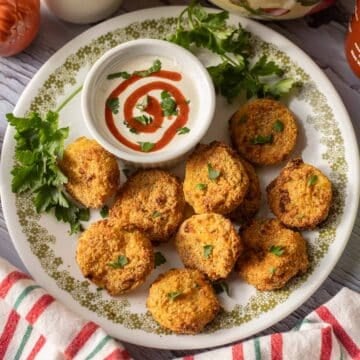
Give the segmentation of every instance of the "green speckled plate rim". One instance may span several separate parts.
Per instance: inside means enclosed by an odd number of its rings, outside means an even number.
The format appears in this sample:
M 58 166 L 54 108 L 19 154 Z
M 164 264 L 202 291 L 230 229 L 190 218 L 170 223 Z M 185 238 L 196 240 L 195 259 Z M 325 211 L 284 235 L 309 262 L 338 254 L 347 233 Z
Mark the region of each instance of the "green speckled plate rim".
M 316 243 L 311 249 L 312 267 L 307 274 L 293 282 L 284 290 L 273 292 L 257 292 L 245 306 L 237 305 L 230 311 L 223 311 L 204 333 L 196 336 L 176 336 L 165 331 L 155 323 L 147 313 L 132 313 L 127 300 L 104 300 L 99 292 L 90 291 L 88 281 L 75 280 L 68 271 L 60 269 L 63 262 L 52 250 L 56 238 L 38 223 L 39 219 L 28 196 L 15 196 L 11 194 L 9 169 L 11 169 L 14 144 L 12 129 L 8 129 L 4 141 L 1 168 L 1 191 L 4 213 L 10 234 L 23 261 L 36 280 L 49 291 L 78 313 L 99 323 L 112 335 L 123 340 L 141 345 L 161 348 L 186 349 L 217 346 L 247 337 L 281 320 L 307 300 L 326 278 L 335 265 L 349 238 L 355 219 L 359 195 L 359 159 L 356 141 L 349 117 L 333 86 L 307 55 L 286 39 L 272 30 L 250 20 L 232 16 L 234 24 L 240 21 L 256 35 L 253 39 L 257 50 L 266 53 L 284 65 L 290 74 L 303 82 L 304 86 L 298 96 L 312 107 L 313 115 L 305 120 L 321 135 L 321 142 L 325 149 L 321 157 L 331 165 L 330 177 L 334 185 L 335 199 L 329 219 L 321 226 Z M 41 69 L 25 90 L 15 110 L 18 115 L 30 110 L 45 112 L 56 107 L 56 98 L 64 95 L 64 86 L 77 86 L 76 75 L 83 65 L 92 63 L 107 50 L 125 41 L 141 37 L 158 38 L 174 29 L 175 17 L 184 7 L 165 7 L 143 10 L 120 16 L 94 27 L 73 40 L 56 53 Z M 278 49 L 282 47 L 292 54 L 292 58 L 301 59 L 304 67 L 300 67 L 286 54 Z M 343 134 L 346 134 L 347 145 L 354 150 L 346 154 Z M 336 239 L 336 228 L 343 226 L 341 238 Z M 334 115 L 334 108 L 342 123 L 341 131 Z M 316 81 L 328 92 L 326 97 L 317 87 Z M 327 260 L 326 267 L 319 272 L 319 263 Z M 279 48 L 259 38 L 276 42 Z M 276 307 L 286 301 L 288 306 Z M 311 75 L 303 68 L 310 68 Z M 346 207 L 347 217 L 342 216 Z M 55 70 L 49 73 L 49 66 Z M 291 296 L 295 290 L 297 296 Z M 310 276 L 316 272 L 316 277 Z

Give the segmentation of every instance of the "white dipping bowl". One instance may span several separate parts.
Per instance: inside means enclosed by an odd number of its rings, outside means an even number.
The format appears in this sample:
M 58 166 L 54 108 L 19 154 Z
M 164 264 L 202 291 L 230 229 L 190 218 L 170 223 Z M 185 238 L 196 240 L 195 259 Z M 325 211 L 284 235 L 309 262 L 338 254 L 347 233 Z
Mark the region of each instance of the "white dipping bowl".
M 107 150 L 123 161 L 137 167 L 165 167 L 172 166 L 184 159 L 185 155 L 191 151 L 200 141 L 207 131 L 213 118 L 215 109 L 215 90 L 211 79 L 206 69 L 202 64 L 192 53 L 181 47 L 167 41 L 150 39 L 142 39 L 127 42 L 112 49 L 102 56 L 92 67 L 86 78 L 82 94 L 82 112 L 87 126 L 92 136 Z M 183 86 L 170 80 L 153 77 L 147 77 L 138 81 L 143 83 L 160 80 L 171 83 L 179 88 L 185 96 L 190 95 L 190 110 L 188 122 L 185 126 L 190 128 L 190 132 L 183 135 L 176 135 L 170 143 L 160 150 L 146 153 L 133 150 L 120 143 L 112 134 L 106 125 L 105 116 L 105 108 L 106 100 L 114 89 L 119 85 L 122 79 L 107 80 L 107 76 L 111 73 L 122 71 L 132 72 L 136 70 L 142 70 L 148 67 L 140 67 L 139 59 L 160 59 L 164 65 L 162 70 L 172 70 L 172 66 L 183 75 Z M 156 134 L 151 134 L 150 139 L 148 134 L 141 134 L 135 135 L 124 131 L 124 135 L 133 142 L 155 142 Z M 119 115 L 116 116 L 120 125 L 119 116 L 122 116 L 121 98 Z M 137 82 L 131 86 L 136 90 Z M 165 119 L 163 123 L 170 120 Z

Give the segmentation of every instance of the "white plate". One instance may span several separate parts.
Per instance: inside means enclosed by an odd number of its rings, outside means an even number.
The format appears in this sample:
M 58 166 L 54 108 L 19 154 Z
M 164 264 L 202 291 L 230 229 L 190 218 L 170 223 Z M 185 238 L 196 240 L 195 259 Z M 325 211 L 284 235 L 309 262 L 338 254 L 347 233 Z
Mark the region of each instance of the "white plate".
M 314 164 L 327 174 L 334 184 L 335 199 L 329 220 L 315 231 L 303 233 L 310 245 L 312 264 L 310 271 L 281 291 L 260 293 L 232 274 L 230 281 L 231 299 L 222 293 L 219 297 L 225 310 L 203 333 L 195 336 L 177 336 L 163 331 L 146 312 L 145 301 L 149 285 L 159 273 L 181 264 L 171 243 L 159 247 L 169 261 L 152 273 L 145 285 L 130 294 L 115 299 L 110 297 L 83 278 L 75 262 L 76 236 L 67 235 L 68 225 L 57 222 L 53 216 L 37 216 L 31 202 L 26 196 L 15 196 L 11 191 L 11 173 L 14 151 L 13 129 L 8 129 L 3 146 L 1 169 L 1 193 L 4 212 L 10 234 L 23 261 L 37 282 L 75 312 L 98 323 L 113 336 L 125 341 L 145 346 L 174 349 L 186 349 L 211 347 L 242 339 L 264 329 L 281 320 L 297 308 L 313 294 L 331 272 L 344 249 L 353 227 L 359 198 L 359 155 L 353 129 L 348 115 L 336 91 L 323 73 L 311 59 L 292 43 L 267 27 L 247 19 L 231 16 L 231 23 L 236 24 L 240 21 L 253 34 L 257 51 L 266 53 L 289 69 L 289 74 L 302 81 L 304 85 L 300 93 L 289 101 L 289 106 L 298 118 L 300 136 L 294 155 L 302 155 L 305 161 Z M 86 74 L 90 67 L 101 54 L 120 43 L 137 37 L 161 37 L 170 32 L 174 25 L 174 17 L 184 8 L 178 7 L 163 7 L 126 14 L 97 25 L 70 42 L 50 58 L 31 81 L 18 102 L 15 111 L 17 115 L 22 115 L 30 109 L 43 112 L 56 108 L 82 85 Z M 80 110 L 80 97 L 78 93 L 60 112 L 61 126 L 70 126 L 69 143 L 81 135 L 89 135 L 84 125 Z M 217 112 L 211 128 L 203 141 L 208 142 L 215 139 L 228 141 L 227 120 L 240 103 L 229 106 L 220 96 L 217 100 Z M 258 170 L 263 189 L 277 174 L 282 166 L 262 168 Z M 215 62 L 216 58 L 202 53 L 198 55 L 204 63 Z M 264 198 L 260 215 L 269 214 Z M 94 221 L 100 216 L 94 212 L 90 221 Z M 180 166 L 176 172 L 182 171 Z

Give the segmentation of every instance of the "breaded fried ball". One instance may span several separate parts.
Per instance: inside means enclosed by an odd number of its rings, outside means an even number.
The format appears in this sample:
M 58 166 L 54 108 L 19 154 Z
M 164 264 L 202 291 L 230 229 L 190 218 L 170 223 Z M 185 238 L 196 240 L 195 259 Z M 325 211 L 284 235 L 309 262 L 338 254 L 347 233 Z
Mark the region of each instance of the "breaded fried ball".
M 327 218 L 332 200 L 332 186 L 330 181 L 320 170 L 309 164 L 304 163 L 300 157 L 289 162 L 277 178 L 270 183 L 267 188 L 268 202 L 271 209 L 278 219 L 288 227 L 300 229 L 312 229 Z
M 61 169 L 67 177 L 68 181 L 65 185 L 66 189 L 72 197 L 86 207 L 91 208 L 99 208 L 103 206 L 108 198 L 116 194 L 119 184 L 120 173 L 117 161 L 115 157 L 104 149 L 94 140 L 89 139 L 85 137 L 81 137 L 66 147 L 62 159 L 59 164 Z
M 298 131 L 294 116 L 288 108 L 280 102 L 269 99 L 258 99 L 247 103 L 236 112 L 230 119 L 230 133 L 233 144 L 242 157 L 254 164 L 265 165 L 275 164 L 285 160 L 292 151 L 296 143 Z
M 211 285 L 209 284 L 204 275 L 197 270 L 185 269 L 173 269 L 163 274 L 161 274 L 150 287 L 149 294 L 147 301 L 147 307 L 153 317 L 160 325 L 177 333 L 182 334 L 195 334 L 201 332 L 206 325 L 214 319 L 220 308 L 218 300 Z
M 160 170 L 153 169 L 149 170 L 141 170 L 132 175 L 120 190 L 114 205 L 110 210 L 110 216 L 115 221 L 121 223 L 127 229 L 137 229 L 145 233 L 152 241 L 161 242 L 167 241 L 170 237 L 178 228 L 183 218 L 185 203 L 182 189 L 182 185 L 178 178 L 166 171 Z
M 241 161 L 246 171 L 249 178 L 249 188 L 243 201 L 230 215 L 230 218 L 234 221 L 238 223 L 245 223 L 251 220 L 255 216 L 258 211 L 260 207 L 261 199 L 261 191 L 260 186 L 259 179 L 254 168 L 250 163 L 243 159 Z
M 294 231 L 286 228 L 276 219 L 267 219 L 265 220 L 254 220 L 241 234 L 245 247 L 244 256 L 239 258 L 237 266 L 240 276 L 247 282 L 255 286 L 258 290 L 265 291 L 279 289 L 286 285 L 287 282 L 297 274 L 305 273 L 309 266 L 306 242 L 300 233 Z
M 207 275 L 210 280 L 216 280 L 227 277 L 232 270 L 242 250 L 242 245 L 241 240 L 231 222 L 220 214 L 209 213 L 207 214 L 194 215 L 182 224 L 176 236 L 175 241 L 176 247 L 182 261 L 187 268 L 197 269 Z
M 103 220 L 92 224 L 80 237 L 78 241 L 76 253 L 76 260 L 80 269 L 84 276 L 99 286 L 104 288 L 112 295 L 118 295 L 132 290 L 143 284 L 146 278 L 151 272 L 154 267 L 154 256 L 152 246 L 150 240 L 143 234 L 136 230 L 132 231 L 124 230 L 107 220 Z
M 215 141 L 208 145 L 199 145 L 187 160 L 186 165 L 184 184 L 184 191 L 185 199 L 194 209 L 195 213 L 208 213 L 213 212 L 221 214 L 227 214 L 234 210 L 243 200 L 247 192 L 249 184 L 249 180 L 245 169 L 238 156 L 230 147 L 223 143 Z

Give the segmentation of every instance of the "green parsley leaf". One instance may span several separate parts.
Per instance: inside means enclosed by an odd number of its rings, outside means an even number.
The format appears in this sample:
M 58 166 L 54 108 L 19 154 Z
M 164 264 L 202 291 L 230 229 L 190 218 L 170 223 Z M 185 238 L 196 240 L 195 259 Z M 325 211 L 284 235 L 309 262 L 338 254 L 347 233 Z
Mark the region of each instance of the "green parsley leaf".
M 279 66 L 272 61 L 267 61 L 267 56 L 263 55 L 255 64 L 251 69 L 251 71 L 252 75 L 261 76 L 267 76 L 274 75 L 282 76 L 284 72 Z
M 12 191 L 16 193 L 30 192 L 33 202 L 38 213 L 53 211 L 58 221 L 69 222 L 71 234 L 83 230 L 80 221 L 87 221 L 89 218 L 89 210 L 80 208 L 71 201 L 63 191 L 63 186 L 67 182 L 67 178 L 60 169 L 58 163 L 62 156 L 64 149 L 64 141 L 68 136 L 69 128 L 59 128 L 58 117 L 58 113 L 50 111 L 42 118 L 38 113 L 33 112 L 25 117 L 17 117 L 12 114 L 6 115 L 9 124 L 14 127 L 16 131 L 15 138 L 16 141 L 15 152 L 16 163 L 11 172 L 12 176 Z
M 276 267 L 270 267 L 269 269 L 270 277 L 272 278 L 274 276 L 277 269 Z
M 166 263 L 166 259 L 162 253 L 160 252 L 156 252 L 155 251 L 154 256 L 155 267 L 161 266 L 162 264 Z
M 173 291 L 175 292 L 169 292 L 167 295 L 169 299 L 173 301 L 181 295 L 182 295 L 182 292 L 178 291 Z
M 318 180 L 318 176 L 316 175 L 311 175 L 308 180 L 307 183 L 308 186 L 312 186 L 316 184 Z
M 140 148 L 142 152 L 149 152 L 154 148 L 155 144 L 156 143 L 146 142 L 139 142 Z
M 178 115 L 177 105 L 176 101 L 171 97 L 170 93 L 164 90 L 164 91 L 161 92 L 161 97 L 162 101 L 161 102 L 161 107 L 163 111 L 163 115 L 166 116 Z
M 128 258 L 126 256 L 122 255 L 120 255 L 114 262 L 110 263 L 108 263 L 108 267 L 109 266 L 115 269 L 122 268 L 124 268 L 129 262 Z
M 158 59 L 157 59 L 153 62 L 152 66 L 149 69 L 141 71 L 135 71 L 134 74 L 135 75 L 142 77 L 146 77 L 161 70 L 161 61 Z
M 212 254 L 213 250 L 213 245 L 204 245 L 203 248 L 203 254 L 204 258 L 208 259 Z
M 108 217 L 109 211 L 109 210 L 108 206 L 105 205 L 101 208 L 100 213 L 101 217 L 104 218 Z
M 201 190 L 202 190 L 202 191 L 207 189 L 207 185 L 202 183 L 198 183 L 196 186 L 196 189 Z
M 138 131 L 134 128 L 131 127 L 127 121 L 123 121 L 123 124 L 128 128 L 131 133 L 138 134 Z
M 143 115 L 135 117 L 134 119 L 143 125 L 148 125 L 152 123 L 153 119 L 151 116 L 148 116 L 144 114 Z
M 117 78 L 129 79 L 131 76 L 132 75 L 125 71 L 119 71 L 121 72 L 112 73 L 107 76 L 108 81 L 109 80 Z
M 282 121 L 278 119 L 273 125 L 273 130 L 277 132 L 283 132 L 284 128 L 284 125 Z
M 286 78 L 278 81 L 273 84 L 266 84 L 266 86 L 264 86 L 264 96 L 271 96 L 277 99 L 288 94 L 292 89 L 295 85 L 300 85 L 294 79 L 290 78 Z
M 212 282 L 212 285 L 215 292 L 217 294 L 224 292 L 230 297 L 230 294 L 228 285 L 225 281 L 221 280 L 220 281 L 216 281 Z
M 220 176 L 221 172 L 213 168 L 211 164 L 209 162 L 208 164 L 208 175 L 209 179 L 214 181 L 215 180 Z
M 269 250 L 269 252 L 273 253 L 274 255 L 279 256 L 279 257 L 283 255 L 284 251 L 284 248 L 281 246 L 272 245 Z
M 111 110 L 113 114 L 118 114 L 119 112 L 119 99 L 117 98 L 109 98 L 106 103 L 106 106 Z
M 183 128 L 179 128 L 177 131 L 179 136 L 180 135 L 186 134 L 190 132 L 190 129 L 186 127 L 181 127 Z
M 149 104 L 149 96 L 147 95 L 143 97 L 142 101 L 137 104 L 136 103 L 136 108 L 141 111 L 145 111 Z
M 273 142 L 273 136 L 272 134 L 264 136 L 260 135 L 259 135 L 252 139 L 251 142 L 251 143 L 255 145 L 270 144 Z
M 155 218 L 162 216 L 161 215 L 161 213 L 160 212 L 155 210 L 152 214 L 152 217 Z

